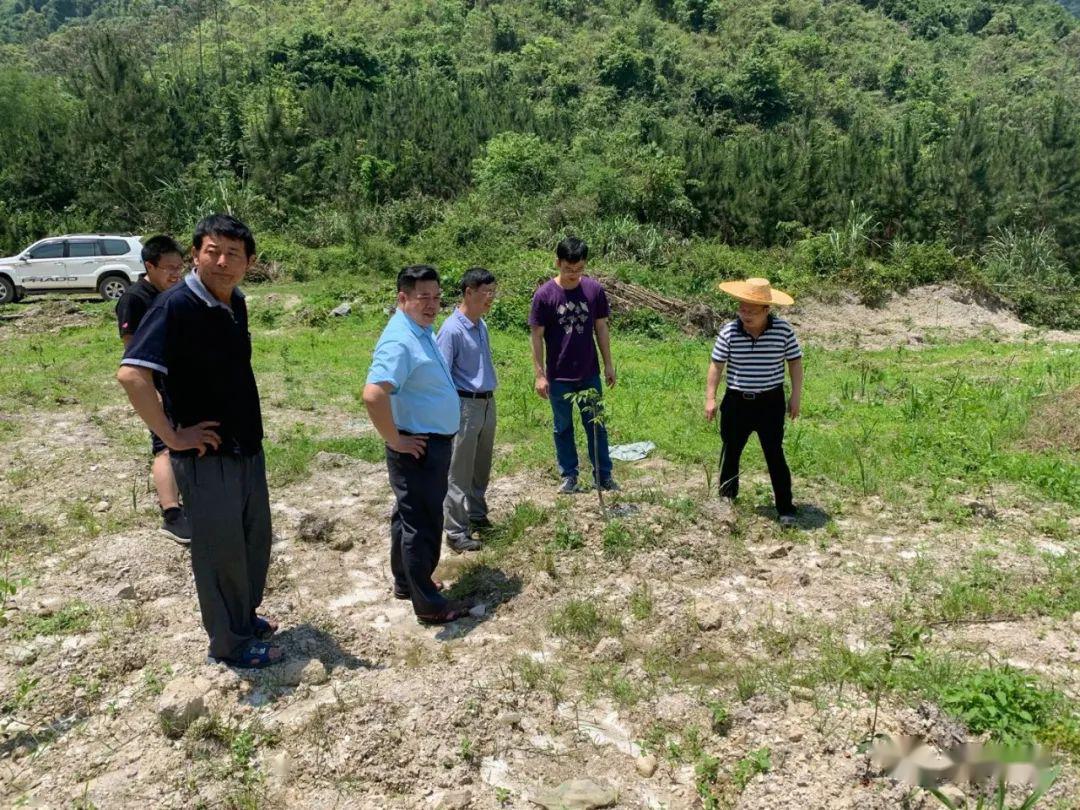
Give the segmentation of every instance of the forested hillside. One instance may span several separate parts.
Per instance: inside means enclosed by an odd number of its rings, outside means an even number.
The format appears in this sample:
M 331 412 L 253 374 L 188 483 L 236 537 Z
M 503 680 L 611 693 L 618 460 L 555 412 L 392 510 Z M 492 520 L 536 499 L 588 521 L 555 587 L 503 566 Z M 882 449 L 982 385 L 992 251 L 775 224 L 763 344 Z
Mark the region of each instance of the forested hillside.
M 14 250 L 45 232 L 82 228 L 185 231 L 201 213 L 227 205 L 285 246 L 348 246 L 371 264 L 406 249 L 494 261 L 514 250 L 547 247 L 559 232 L 578 230 L 611 260 L 667 270 L 690 293 L 703 265 L 775 261 L 781 274 L 849 281 L 871 300 L 890 287 L 963 275 L 997 286 L 1033 321 L 1075 326 L 1080 239 L 1080 21 L 1051 0 L 988 2 L 984 0 L 768 0 L 542 0 L 345 3 L 184 3 L 4 0 L 0 10 L 0 169 L 0 251 Z

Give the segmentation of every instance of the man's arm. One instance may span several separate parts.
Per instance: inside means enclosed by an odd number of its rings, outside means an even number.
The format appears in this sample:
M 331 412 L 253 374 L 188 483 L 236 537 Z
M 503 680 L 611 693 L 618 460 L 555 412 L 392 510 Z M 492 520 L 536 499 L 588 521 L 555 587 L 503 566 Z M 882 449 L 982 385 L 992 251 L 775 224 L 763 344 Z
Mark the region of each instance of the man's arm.
M 616 383 L 616 371 L 611 356 L 609 331 L 607 317 L 595 319 L 594 327 L 597 343 L 604 363 L 605 377 L 608 387 L 614 387 Z
M 789 370 L 791 378 L 791 394 L 788 405 L 788 412 L 792 420 L 797 419 L 800 413 L 803 378 L 803 370 L 802 357 L 788 361 Z
M 201 457 L 208 449 L 217 449 L 220 444 L 220 436 L 210 428 L 220 425 L 215 421 L 205 421 L 190 427 L 174 429 L 165 414 L 159 395 L 153 384 L 153 372 L 148 368 L 122 364 L 117 374 L 117 380 L 125 390 L 134 409 L 147 426 L 172 450 L 179 451 L 195 449 Z
M 531 325 L 531 344 L 535 378 L 535 391 L 542 399 L 549 399 L 549 381 L 547 380 L 544 362 L 544 326 Z
M 712 421 L 715 417 L 718 408 L 716 400 L 716 395 L 720 381 L 723 377 L 725 362 L 710 360 L 707 376 L 705 395 L 705 417 L 707 421 Z
M 389 382 L 369 383 L 364 386 L 362 397 L 371 422 L 387 446 L 400 453 L 408 454 L 418 458 L 424 453 L 427 436 L 405 436 L 400 433 L 393 419 L 390 396 L 395 387 Z

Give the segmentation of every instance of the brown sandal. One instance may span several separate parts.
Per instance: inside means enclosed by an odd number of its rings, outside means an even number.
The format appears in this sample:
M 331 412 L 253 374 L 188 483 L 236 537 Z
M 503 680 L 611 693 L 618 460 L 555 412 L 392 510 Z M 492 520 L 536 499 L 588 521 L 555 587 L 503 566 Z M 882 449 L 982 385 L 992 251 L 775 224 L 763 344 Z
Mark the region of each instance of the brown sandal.
M 417 614 L 417 620 L 420 624 L 427 625 L 440 625 L 450 623 L 469 616 L 469 606 L 459 603 L 451 603 L 443 610 L 435 614 L 429 614 L 425 615 Z

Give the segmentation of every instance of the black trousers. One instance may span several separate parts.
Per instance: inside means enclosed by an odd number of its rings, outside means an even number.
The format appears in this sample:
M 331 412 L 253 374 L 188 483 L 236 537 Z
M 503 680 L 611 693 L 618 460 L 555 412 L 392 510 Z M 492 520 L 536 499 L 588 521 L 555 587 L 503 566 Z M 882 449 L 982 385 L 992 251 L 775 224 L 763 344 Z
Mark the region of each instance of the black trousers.
M 447 601 L 435 588 L 432 576 L 439 562 L 443 527 L 443 506 L 448 487 L 448 476 L 452 453 L 452 437 L 428 436 L 425 452 L 418 459 L 409 454 L 399 453 L 387 447 L 386 456 L 390 484 L 397 501 L 391 517 L 391 567 L 396 591 L 410 594 L 414 611 L 420 615 L 434 614 L 446 609 Z
M 231 659 L 239 658 L 245 646 L 253 640 L 255 611 L 262 602 L 270 559 L 272 538 L 271 517 L 263 452 L 251 456 L 207 454 L 201 457 L 171 455 L 171 463 L 192 529 L 190 549 L 191 561 L 203 624 L 209 637 L 209 652 L 212 657 Z
M 794 514 L 791 475 L 782 448 L 786 403 L 782 385 L 768 391 L 756 394 L 752 399 L 745 398 L 743 392 L 727 390 L 720 405 L 720 431 L 723 444 L 720 463 L 720 495 L 735 498 L 739 487 L 739 463 L 742 452 L 751 434 L 757 432 L 770 475 L 776 507 L 779 514 Z

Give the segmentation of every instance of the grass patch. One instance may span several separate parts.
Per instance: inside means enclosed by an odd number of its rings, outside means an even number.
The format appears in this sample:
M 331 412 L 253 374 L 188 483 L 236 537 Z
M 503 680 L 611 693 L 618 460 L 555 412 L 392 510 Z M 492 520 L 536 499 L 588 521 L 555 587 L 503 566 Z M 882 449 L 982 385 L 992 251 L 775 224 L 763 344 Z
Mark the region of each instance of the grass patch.
M 547 513 L 543 508 L 531 501 L 526 500 L 515 504 L 509 515 L 492 531 L 486 540 L 486 547 L 494 549 L 504 548 L 513 546 L 523 539 L 532 529 L 545 523 L 548 517 Z
M 651 592 L 648 586 L 647 582 L 643 581 L 631 592 L 629 600 L 630 611 L 633 618 L 638 621 L 643 621 L 651 616 L 653 612 L 654 604 Z
M 94 615 L 92 609 L 85 602 L 77 600 L 67 603 L 50 616 L 29 616 L 16 631 L 16 637 L 24 639 L 33 638 L 39 635 L 46 636 L 73 635 L 86 633 L 90 629 Z
M 311 462 L 319 452 L 334 453 L 373 463 L 385 458 L 385 445 L 378 435 L 355 437 L 327 438 L 316 435 L 311 429 L 301 425 L 294 425 L 291 429 L 282 433 L 277 440 L 265 442 L 266 467 L 270 484 L 274 486 L 284 486 L 306 478 L 310 473 Z
M 958 574 L 952 572 L 940 578 L 941 593 L 929 609 L 929 618 L 950 621 L 997 618 L 1010 619 L 1032 616 L 1051 616 L 1065 619 L 1080 610 L 1080 555 L 1070 554 L 1059 556 L 1044 554 L 1033 560 L 1031 568 L 1025 571 L 995 566 L 993 554 L 984 552 L 975 557 L 967 568 Z
M 602 537 L 602 546 L 603 552 L 607 557 L 625 560 L 632 556 L 638 545 L 638 539 L 631 527 L 624 520 L 615 519 L 608 522 L 604 527 Z
M 1080 704 L 1054 688 L 1041 683 L 1037 677 L 998 662 L 925 646 L 930 634 L 911 625 L 899 630 L 895 624 L 888 644 L 873 645 L 864 650 L 853 650 L 828 630 L 818 653 L 795 671 L 790 682 L 815 688 L 827 685 L 835 688 L 837 700 L 841 699 L 845 685 L 853 685 L 868 695 L 889 694 L 904 699 L 933 701 L 977 734 L 989 731 L 992 740 L 1010 743 L 1042 743 L 1073 756 L 1080 754 Z M 897 639 L 906 635 L 909 645 L 898 644 Z
M 553 634 L 561 638 L 593 642 L 606 635 L 619 635 L 622 631 L 622 626 L 617 619 L 605 616 L 593 601 L 581 599 L 572 599 L 552 613 L 549 622 L 549 628 Z
M 560 520 L 555 527 L 553 535 L 549 542 L 549 546 L 552 550 L 567 551 L 577 550 L 585 547 L 585 539 L 581 532 L 573 528 L 564 521 Z

